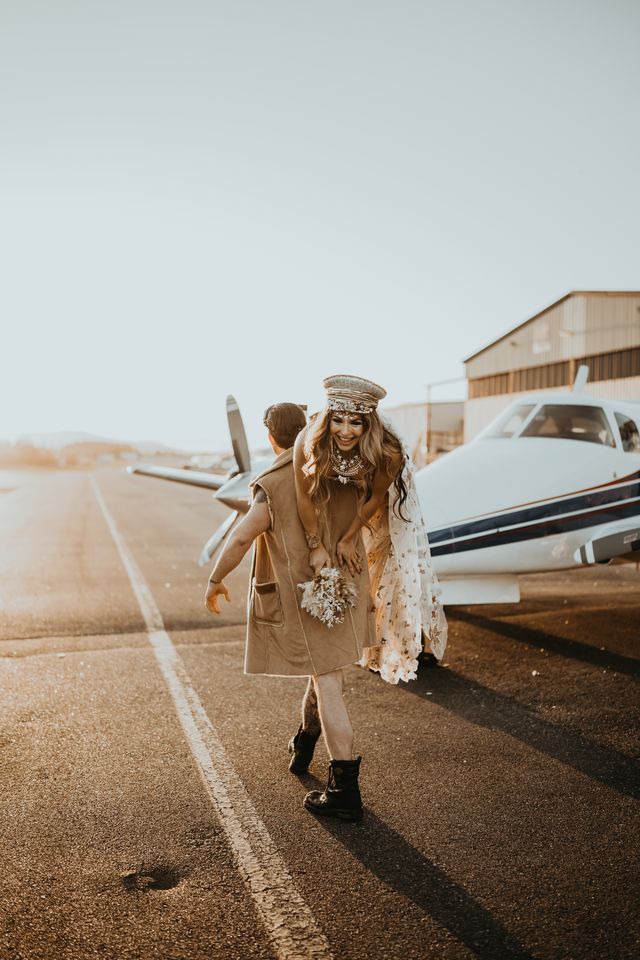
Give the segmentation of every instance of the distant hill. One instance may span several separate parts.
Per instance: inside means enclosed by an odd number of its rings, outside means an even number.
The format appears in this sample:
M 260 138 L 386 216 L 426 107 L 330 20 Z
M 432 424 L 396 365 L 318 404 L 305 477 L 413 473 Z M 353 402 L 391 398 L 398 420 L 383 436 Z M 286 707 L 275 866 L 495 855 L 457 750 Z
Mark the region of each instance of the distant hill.
M 60 449 L 66 446 L 79 443 L 92 443 L 96 442 L 103 443 L 111 443 L 118 442 L 111 439 L 80 431 L 54 431 L 56 432 L 26 434 L 19 437 L 15 440 L 16 445 L 26 445 L 43 449 Z
M 127 442 L 111 438 L 107 438 L 81 431 L 55 431 L 57 432 L 29 434 L 18 437 L 15 444 L 25 444 L 42 449 L 60 449 L 68 446 L 80 444 L 104 444 L 122 446 L 142 454 L 167 453 L 183 453 L 160 443 L 151 441 Z
M 13 442 L 0 442 L 0 468 L 28 467 L 91 468 L 101 463 L 107 463 L 120 460 L 127 461 L 134 461 L 140 457 L 149 457 L 155 455 L 182 455 L 181 451 L 174 451 L 162 444 L 146 441 L 131 443 L 102 437 L 79 431 L 59 431 L 51 433 L 23 435 Z

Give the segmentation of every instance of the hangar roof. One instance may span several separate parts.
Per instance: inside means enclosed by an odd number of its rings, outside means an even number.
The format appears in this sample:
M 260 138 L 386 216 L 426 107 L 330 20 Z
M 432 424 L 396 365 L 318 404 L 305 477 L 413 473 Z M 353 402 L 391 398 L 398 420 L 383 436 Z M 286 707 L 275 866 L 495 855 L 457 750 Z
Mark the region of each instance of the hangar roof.
M 476 352 L 464 358 L 463 362 L 466 363 L 482 354 L 510 336 L 517 331 L 538 319 L 559 305 L 572 297 L 580 296 L 595 297 L 621 297 L 640 296 L 640 291 L 588 291 L 576 290 L 568 293 L 564 296 L 555 301 L 531 317 L 511 329 Z

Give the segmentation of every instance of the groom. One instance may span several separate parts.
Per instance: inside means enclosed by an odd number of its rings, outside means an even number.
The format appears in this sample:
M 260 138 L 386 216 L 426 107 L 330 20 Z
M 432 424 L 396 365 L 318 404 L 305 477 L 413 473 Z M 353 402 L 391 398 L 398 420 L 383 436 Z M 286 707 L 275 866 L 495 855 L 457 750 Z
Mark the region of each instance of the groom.
M 265 412 L 263 421 L 268 431 L 268 440 L 276 456 L 275 462 L 254 481 L 252 506 L 226 542 L 211 573 L 204 602 L 211 613 L 220 614 L 219 598 L 231 599 L 224 580 L 240 563 L 253 543 L 256 544 L 250 578 L 245 673 L 309 677 L 302 703 L 302 722 L 298 731 L 289 743 L 290 762 L 289 769 L 293 774 L 304 774 L 308 770 L 321 729 L 317 699 L 312 677 L 315 672 L 301 620 L 297 582 L 309 579 L 312 573 L 308 565 L 308 550 L 297 512 L 292 456 L 295 439 L 306 424 L 305 412 L 298 404 L 280 403 L 269 407 Z

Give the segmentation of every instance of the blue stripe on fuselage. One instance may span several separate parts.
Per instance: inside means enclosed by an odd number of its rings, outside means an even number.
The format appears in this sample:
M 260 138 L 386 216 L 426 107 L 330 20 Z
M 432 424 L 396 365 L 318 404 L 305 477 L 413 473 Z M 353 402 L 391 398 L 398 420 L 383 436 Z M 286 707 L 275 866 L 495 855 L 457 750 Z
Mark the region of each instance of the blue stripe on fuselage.
M 428 534 L 430 543 L 435 544 L 454 539 L 494 531 L 498 528 L 511 527 L 534 521 L 562 515 L 634 498 L 640 496 L 640 473 L 625 477 L 619 485 L 598 489 L 565 499 L 546 502 L 464 522 L 451 527 L 438 529 Z
M 499 530 L 495 530 L 495 525 L 492 533 L 482 534 L 469 540 L 455 541 L 430 548 L 432 556 L 441 556 L 454 554 L 506 544 L 526 541 L 585 528 L 632 517 L 640 517 L 640 501 L 629 503 L 622 501 L 617 504 L 610 505 L 597 510 L 557 519 L 547 519 L 535 524 Z

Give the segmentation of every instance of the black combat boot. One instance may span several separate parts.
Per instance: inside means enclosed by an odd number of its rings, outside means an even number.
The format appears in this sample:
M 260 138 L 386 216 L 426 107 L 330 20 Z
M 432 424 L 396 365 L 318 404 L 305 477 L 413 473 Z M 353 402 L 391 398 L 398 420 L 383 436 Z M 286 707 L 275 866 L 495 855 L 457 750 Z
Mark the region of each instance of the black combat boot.
M 362 820 L 363 812 L 358 780 L 361 757 L 359 756 L 354 760 L 347 761 L 331 760 L 327 788 L 323 791 L 312 791 L 305 796 L 304 805 L 307 810 L 320 815 L 332 816 L 351 821 Z
M 289 766 L 289 771 L 297 775 L 306 774 L 312 760 L 315 748 L 320 732 L 313 734 L 305 732 L 301 725 L 296 735 L 292 737 L 288 745 L 289 752 L 292 756 Z

